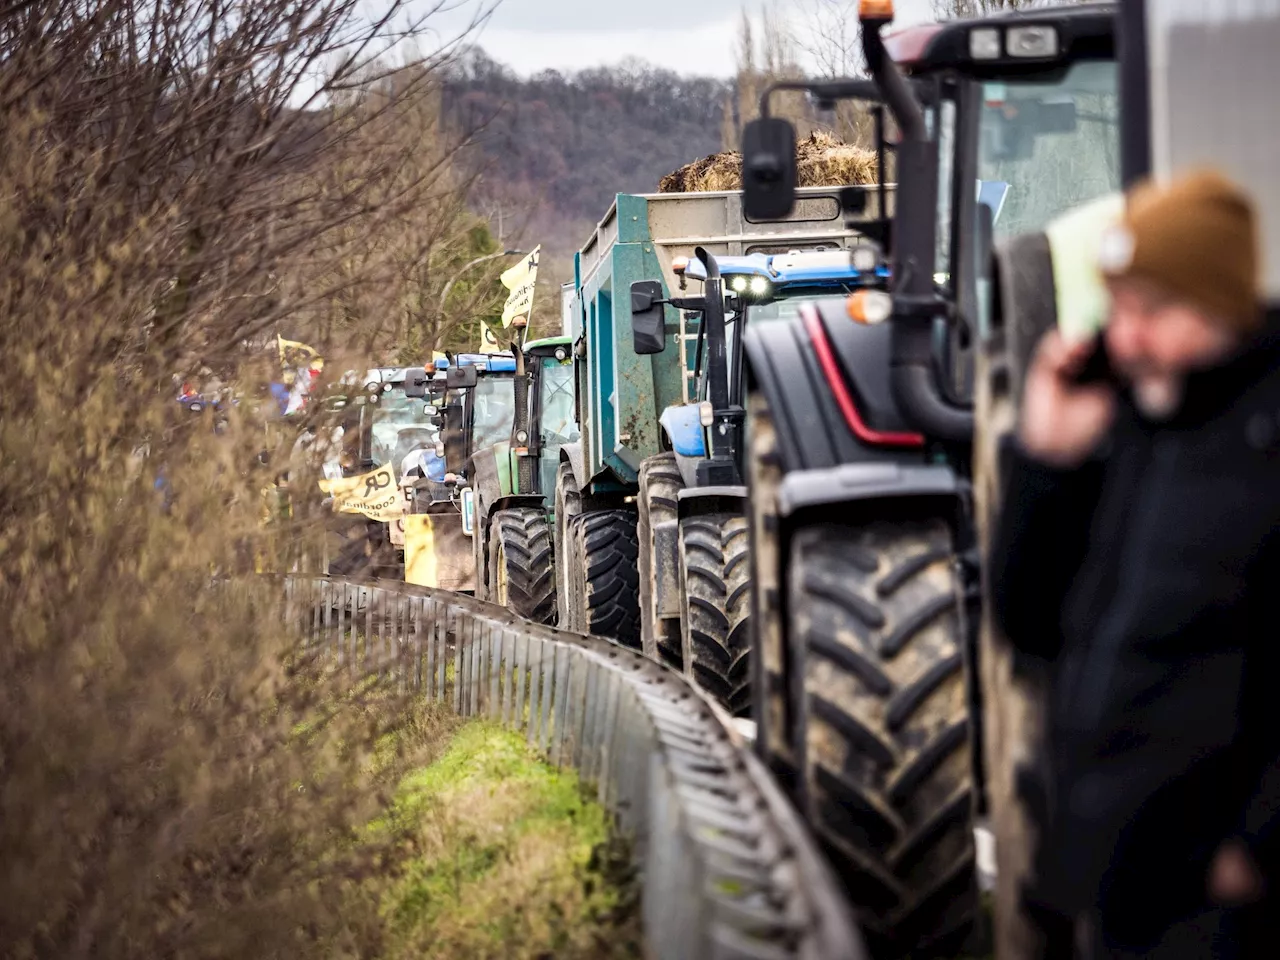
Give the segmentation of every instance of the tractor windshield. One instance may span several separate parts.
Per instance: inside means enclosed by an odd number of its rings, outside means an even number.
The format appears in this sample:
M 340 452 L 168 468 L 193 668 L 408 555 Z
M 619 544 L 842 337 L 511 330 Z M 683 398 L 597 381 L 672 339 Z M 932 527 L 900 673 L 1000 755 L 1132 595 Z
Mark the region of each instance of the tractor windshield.
M 371 435 L 370 457 L 375 467 L 390 463 L 398 470 L 405 456 L 419 447 L 433 447 L 439 438 L 439 425 L 424 412 L 426 404 L 424 400 L 407 397 L 402 391 L 393 389 L 382 394 L 376 404 L 367 404 L 361 409 Z
M 542 367 L 540 379 L 540 399 L 541 431 L 544 445 L 556 449 L 577 439 L 578 433 L 575 421 L 573 368 L 572 361 L 559 361 L 551 357 L 541 359 Z
M 543 357 L 540 362 L 539 392 L 540 433 L 542 446 L 539 459 L 540 490 L 545 493 L 554 491 L 560 448 L 579 439 L 580 433 L 575 420 L 574 383 L 574 369 L 572 360 L 559 361 L 552 357 Z
M 473 409 L 471 450 L 476 451 L 487 449 L 501 442 L 509 442 L 514 422 L 514 393 L 511 376 L 502 376 L 487 374 L 480 377 L 473 393 Z
M 1008 192 L 994 227 L 997 237 L 1037 231 L 1061 213 L 1120 188 L 1120 166 L 1117 64 L 1113 61 L 1081 61 L 1054 80 L 984 82 L 983 103 L 979 125 L 978 180 L 1008 183 Z

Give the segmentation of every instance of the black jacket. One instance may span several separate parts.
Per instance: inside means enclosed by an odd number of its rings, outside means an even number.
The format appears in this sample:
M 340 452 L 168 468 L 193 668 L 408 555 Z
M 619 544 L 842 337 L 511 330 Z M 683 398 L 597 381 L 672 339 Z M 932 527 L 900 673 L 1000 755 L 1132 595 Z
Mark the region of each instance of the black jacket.
M 1231 361 L 1189 377 L 1181 410 L 1172 420 L 1156 425 L 1144 420 L 1125 397 L 1104 447 L 1085 466 L 1068 472 L 1047 468 L 1012 450 L 990 568 L 996 618 L 1021 656 L 1045 667 L 1049 694 L 1046 756 L 1040 770 L 1047 818 L 1038 850 L 1033 897 L 1066 912 L 1100 908 L 1136 947 L 1152 942 L 1164 925 L 1204 903 L 1206 869 L 1216 847 L 1227 837 L 1243 837 L 1266 865 L 1274 863 L 1280 802 L 1280 336 L 1269 332 Z

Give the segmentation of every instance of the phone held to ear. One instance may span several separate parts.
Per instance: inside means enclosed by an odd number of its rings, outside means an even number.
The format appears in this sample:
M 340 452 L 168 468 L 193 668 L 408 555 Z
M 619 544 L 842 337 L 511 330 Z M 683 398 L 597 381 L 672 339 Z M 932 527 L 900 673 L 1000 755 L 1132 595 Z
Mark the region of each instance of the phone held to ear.
M 1093 348 L 1088 358 L 1070 379 L 1074 383 L 1080 385 L 1105 384 L 1115 385 L 1119 383 L 1118 379 L 1112 366 L 1105 345 L 1104 338 L 1100 335 L 1096 335 L 1093 340 Z

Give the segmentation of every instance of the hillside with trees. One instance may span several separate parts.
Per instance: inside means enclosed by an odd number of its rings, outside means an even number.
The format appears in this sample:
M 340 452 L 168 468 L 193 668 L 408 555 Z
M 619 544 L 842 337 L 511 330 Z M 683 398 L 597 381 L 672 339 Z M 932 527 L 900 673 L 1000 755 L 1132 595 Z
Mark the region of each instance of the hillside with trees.
M 456 129 L 474 131 L 467 160 L 480 175 L 472 191 L 472 208 L 488 218 L 500 241 L 542 242 L 551 254 L 562 257 L 575 249 L 618 192 L 653 192 L 662 176 L 689 161 L 720 148 L 724 103 L 732 88 L 731 81 L 681 76 L 637 61 L 570 74 L 548 71 L 523 80 L 479 50 L 471 50 L 452 67 L 445 91 L 446 112 Z

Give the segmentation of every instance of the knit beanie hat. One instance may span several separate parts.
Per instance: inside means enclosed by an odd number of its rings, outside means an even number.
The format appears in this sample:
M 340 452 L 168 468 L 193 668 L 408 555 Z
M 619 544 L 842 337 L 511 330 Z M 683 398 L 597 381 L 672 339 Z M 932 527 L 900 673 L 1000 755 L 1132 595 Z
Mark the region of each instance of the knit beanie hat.
M 1216 172 L 1200 169 L 1163 186 L 1145 182 L 1130 190 L 1122 222 L 1108 231 L 1100 246 L 1099 266 L 1106 279 L 1142 278 L 1243 332 L 1253 331 L 1262 325 L 1258 229 L 1252 202 L 1242 190 Z

